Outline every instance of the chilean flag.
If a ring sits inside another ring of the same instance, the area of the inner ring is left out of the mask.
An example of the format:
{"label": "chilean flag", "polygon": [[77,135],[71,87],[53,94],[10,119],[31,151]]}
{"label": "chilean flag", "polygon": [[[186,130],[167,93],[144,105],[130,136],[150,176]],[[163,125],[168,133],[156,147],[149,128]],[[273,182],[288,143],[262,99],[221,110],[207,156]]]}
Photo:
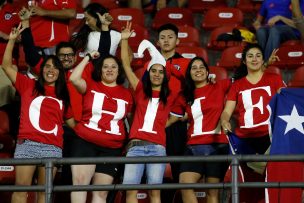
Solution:
{"label": "chilean flag", "polygon": [[[281,92],[273,97],[269,105],[271,110],[270,123],[270,133],[272,136],[272,140],[270,154],[282,155],[295,154],[304,154],[304,88],[283,88]],[[267,169],[266,181],[271,182],[304,182],[304,162],[268,162]],[[275,203],[301,203],[303,190],[300,188],[265,188],[266,198],[266,202]]]}

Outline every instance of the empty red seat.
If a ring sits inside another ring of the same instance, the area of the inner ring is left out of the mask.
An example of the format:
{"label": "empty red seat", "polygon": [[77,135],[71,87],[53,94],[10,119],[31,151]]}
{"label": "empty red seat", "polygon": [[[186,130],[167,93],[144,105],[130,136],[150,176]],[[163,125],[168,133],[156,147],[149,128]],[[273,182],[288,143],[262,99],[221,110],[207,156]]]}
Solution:
{"label": "empty red seat", "polygon": [[221,26],[228,26],[238,27],[243,25],[243,14],[241,10],[236,8],[224,7],[220,7],[222,8],[214,8],[209,10],[205,13],[204,18],[201,25],[203,29],[207,30],[211,30]]}
{"label": "empty red seat", "polygon": [[[148,191],[146,190],[139,190],[137,194],[137,197],[138,203],[147,203],[151,202],[149,200]],[[114,203],[119,203],[126,202],[126,198],[125,193],[124,191],[118,191],[115,197]]]}
{"label": "empty red seat", "polygon": [[191,10],[190,10],[186,8],[180,8],[174,7],[176,8],[171,7],[167,7],[162,9],[157,12],[153,19],[152,26],[153,29],[157,29],[162,25],[167,23],[171,23],[177,26],[183,26],[185,25],[194,26],[194,21],[193,16]]}
{"label": "empty red seat", "polygon": [[204,60],[208,63],[209,59],[208,61],[208,55],[207,50],[201,47],[192,47],[186,46],[188,47],[178,47],[176,48],[176,52],[177,52],[183,56],[183,57],[191,59],[197,56],[199,56],[203,58],[204,58]]}
{"label": "empty red seat", "polygon": [[148,29],[140,25],[134,24],[136,25],[132,25],[132,29],[134,29],[134,32],[130,37],[128,41],[129,42],[129,46],[136,48],[138,47],[142,40],[147,39],[148,41],[150,37]]}
{"label": "empty red seat", "polygon": [[0,134],[0,152],[5,152],[12,153],[14,151],[15,147],[15,142],[13,137],[9,134]]}
{"label": "empty red seat", "polygon": [[209,75],[211,74],[215,74],[216,76],[216,81],[226,79],[228,78],[228,73],[226,69],[222,67],[214,66],[209,66]]}
{"label": "empty red seat", "polygon": [[278,66],[280,68],[286,68],[291,69],[299,67],[300,65],[304,65],[304,46],[302,45],[293,45],[289,46],[280,46],[279,51],[278,49],[277,56],[279,57],[280,61],[275,61],[277,62],[273,63],[274,66]]}
{"label": "empty red seat", "polygon": [[2,110],[0,112],[0,134],[5,134],[9,133],[9,118],[7,112],[6,112]]}
{"label": "empty red seat", "polygon": [[[6,166],[0,166],[0,183],[1,185],[8,184],[14,184],[15,182],[15,167],[10,165]],[[1,152],[0,155],[0,159],[5,159],[12,158],[12,155],[9,153],[5,153]]]}
{"label": "empty red seat", "polygon": [[276,74],[281,75],[281,69],[280,71],[279,67],[271,65],[269,66],[265,69],[265,72],[272,73]]}
{"label": "empty red seat", "polygon": [[118,8],[114,9],[109,10],[109,14],[113,17],[113,21],[111,25],[114,28],[118,30],[121,30],[122,27],[126,26],[126,22],[129,21],[131,21],[133,25],[137,24],[144,27],[145,26],[144,21],[145,19],[143,11],[139,9],[133,8]]}
{"label": "empty red seat", "polygon": [[207,10],[214,8],[221,7],[227,7],[226,0],[188,0],[188,8],[195,12],[200,13],[201,13]]}
{"label": "empty red seat", "polygon": [[289,87],[304,87],[304,66],[300,66],[302,67],[298,67],[295,71],[293,75],[291,80],[289,81],[288,86]]}
{"label": "empty red seat", "polygon": [[194,27],[185,25],[187,26],[178,26],[179,31],[178,34],[179,42],[178,46],[199,46],[200,44],[200,38],[198,29]]}
{"label": "empty red seat", "polygon": [[219,66],[223,67],[227,69],[233,69],[237,68],[240,64],[242,56],[243,46],[237,46],[235,47],[229,47],[223,50],[221,56],[220,60],[217,62],[217,66]]}
{"label": "empty red seat", "polygon": [[[197,198],[197,202],[200,203],[207,203],[207,196],[206,189],[196,189],[195,191],[195,195]],[[180,190],[177,190],[175,194],[172,202],[175,203],[183,203],[182,198]]]}

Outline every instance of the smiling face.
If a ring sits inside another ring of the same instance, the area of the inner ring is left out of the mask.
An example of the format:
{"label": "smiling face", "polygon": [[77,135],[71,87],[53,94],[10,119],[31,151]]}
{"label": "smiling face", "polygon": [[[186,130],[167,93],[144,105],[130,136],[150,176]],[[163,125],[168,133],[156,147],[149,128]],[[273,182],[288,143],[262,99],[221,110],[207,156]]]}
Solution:
{"label": "smiling face", "polygon": [[109,86],[115,86],[117,85],[116,81],[119,73],[119,68],[117,62],[112,58],[108,58],[104,60],[101,70],[101,82],[106,85]]}
{"label": "smiling face", "polygon": [[191,66],[190,75],[196,87],[202,86],[208,83],[208,73],[209,75],[207,68],[201,60],[194,60]]}
{"label": "smiling face", "polygon": [[57,55],[58,55],[58,57],[62,64],[65,69],[69,69],[73,68],[76,61],[76,56],[72,48],[68,47],[62,47],[64,48],[60,48],[60,49]]}
{"label": "smiling face", "polygon": [[264,62],[263,57],[263,55],[260,49],[256,48],[252,48],[248,50],[246,54],[246,58],[244,62],[247,67],[249,73],[250,70],[251,72],[260,71]]}
{"label": "smiling face", "polygon": [[54,66],[52,59],[48,59],[46,63],[43,68],[43,77],[45,81],[46,84],[48,85],[55,86],[55,82],[57,81],[59,74],[59,69]]}
{"label": "smiling face", "polygon": [[165,71],[163,66],[159,64],[155,64],[151,66],[149,73],[149,75],[153,91],[154,90],[160,90],[164,79],[164,71]]}

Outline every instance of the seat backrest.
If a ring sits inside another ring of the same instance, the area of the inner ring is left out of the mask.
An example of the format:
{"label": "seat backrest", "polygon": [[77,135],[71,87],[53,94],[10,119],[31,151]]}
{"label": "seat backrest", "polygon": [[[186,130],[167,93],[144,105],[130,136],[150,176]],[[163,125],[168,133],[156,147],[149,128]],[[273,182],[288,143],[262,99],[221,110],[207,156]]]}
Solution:
{"label": "seat backrest", "polygon": [[280,68],[284,68],[293,69],[299,67],[300,65],[304,65],[304,46],[299,44],[298,45],[284,46],[280,46],[279,51],[278,49],[277,56],[279,57],[280,61],[275,61],[277,62],[273,63],[274,66],[278,66]]}
{"label": "seat backrest", "polygon": [[[242,45],[243,47],[246,43],[242,41],[243,42],[235,41],[227,41],[229,42],[221,41],[217,41],[219,35],[223,34],[224,33],[232,33],[232,30],[236,27],[229,25],[227,26],[221,26],[216,28],[211,31],[209,40],[207,44],[207,47],[210,49],[218,50],[222,50],[228,47],[237,46]],[[243,28],[241,29],[247,29],[245,28],[241,27]]]}
{"label": "seat backrest", "polygon": [[301,66],[297,68],[293,74],[292,78],[291,79],[288,83],[288,86],[291,87],[304,87],[304,66]]}
{"label": "seat backrest", "polygon": [[186,8],[171,7],[167,7],[162,9],[157,12],[153,19],[152,26],[153,29],[157,29],[162,25],[167,23],[171,23],[177,26],[181,26],[185,25],[194,26],[194,21],[193,16],[191,10]]}
{"label": "seat backrest", "polygon": [[130,37],[128,41],[129,45],[130,46],[136,48],[134,47],[138,47],[142,40],[147,39],[148,41],[150,37],[148,29],[140,25],[136,24],[131,26],[134,31]]}
{"label": "seat backrest", "polygon": [[221,7],[227,7],[226,0],[188,0],[188,8],[192,10],[194,12],[201,13],[207,10],[214,8]]}
{"label": "seat backrest", "polygon": [[223,50],[221,56],[220,60],[218,61],[217,66],[220,66],[229,69],[234,69],[240,65],[241,60],[242,56],[243,46],[238,46],[234,47],[229,47]]}
{"label": "seat backrest", "polygon": [[[0,166],[0,185],[9,184],[14,184],[15,180],[15,167],[13,166]],[[0,152],[0,159],[5,159],[12,158],[12,155],[8,153],[6,153]]]}
{"label": "seat backrest", "polygon": [[219,8],[214,8],[207,11],[202,22],[202,28],[206,30],[211,30],[221,26],[227,26],[229,25],[235,27],[242,26],[243,24],[243,14],[241,10],[236,8],[225,7],[221,7]]}
{"label": "seat backrest", "polygon": [[281,69],[280,71],[279,67],[271,65],[269,66],[265,69],[265,72],[272,73],[276,74],[281,75]]}
{"label": "seat backrest", "polygon": [[178,34],[179,42],[178,46],[199,46],[200,42],[200,38],[198,29],[194,27],[190,26],[178,26],[179,31]]}
{"label": "seat backrest", "polygon": [[183,56],[183,57],[191,59],[197,56],[201,56],[200,57],[204,58],[204,59],[207,63],[209,62],[207,50],[201,47],[192,47],[186,46],[188,47],[176,47],[176,52],[177,52]]}
{"label": "seat backrest", "polygon": [[215,74],[216,76],[216,81],[226,79],[228,78],[228,73],[226,69],[222,67],[214,66],[209,66],[209,74]]}
{"label": "seat backrest", "polygon": [[143,11],[139,9],[133,8],[118,8],[114,9],[110,9],[109,14],[113,17],[113,21],[111,25],[114,28],[118,30],[122,30],[120,29],[125,26],[127,21],[131,21],[133,26],[134,25],[137,24],[143,26],[143,27],[145,26],[144,21],[145,19]]}
{"label": "seat backrest", "polygon": [[[197,197],[197,202],[200,203],[206,203],[207,201],[207,190],[201,189],[197,189],[193,192],[195,192],[195,196]],[[175,203],[183,203],[182,198],[180,190],[177,190],[174,195],[173,200],[172,202]]]}
{"label": "seat backrest", "polygon": [[0,134],[5,134],[9,133],[9,118],[7,112],[6,112],[2,110],[0,112]]}

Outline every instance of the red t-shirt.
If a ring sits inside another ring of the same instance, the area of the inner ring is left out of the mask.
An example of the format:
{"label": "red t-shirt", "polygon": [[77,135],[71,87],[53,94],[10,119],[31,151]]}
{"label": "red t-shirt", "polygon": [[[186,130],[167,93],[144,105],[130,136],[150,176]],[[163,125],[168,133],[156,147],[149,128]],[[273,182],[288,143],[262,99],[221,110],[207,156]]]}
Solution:
{"label": "red t-shirt", "polygon": [[149,141],[158,144],[165,146],[166,144],[166,139],[165,128],[169,113],[174,103],[178,96],[178,94],[171,93],[168,98],[166,105],[159,101],[159,91],[153,91],[151,100],[146,97],[143,90],[143,85],[140,81],[137,86],[135,91],[135,95],[136,107],[132,124],[129,137],[132,139],[137,139]]}
{"label": "red t-shirt", "polygon": [[[12,4],[6,3],[0,10],[0,31],[4,33],[9,35],[13,27],[17,26],[20,20],[19,21],[18,13],[18,9],[14,6]],[[0,38],[0,63],[2,63],[2,60],[6,46],[7,42],[2,38]]]}
{"label": "red t-shirt", "polygon": [[[75,121],[79,122],[81,120],[82,114],[82,95],[80,94],[69,80],[69,78],[72,73],[73,69],[66,71],[66,79],[67,87],[69,92],[70,100],[71,107],[73,112],[73,116],[75,120]],[[41,58],[37,65],[33,68],[34,73],[38,75],[39,75],[40,69],[40,67],[43,61],[43,58]],[[91,71],[93,68],[91,63],[89,63],[85,69],[84,74],[84,75],[88,75],[87,78],[89,75],[90,74],[86,72],[91,72]]]}
{"label": "red t-shirt", "polygon": [[89,142],[95,143],[97,145],[110,148],[118,148],[122,147],[126,137],[126,135],[124,123],[124,119],[128,113],[132,111],[133,99],[130,91],[122,86],[118,85],[114,87],[109,87],[100,82],[96,82],[91,79],[91,77],[86,78],[87,88],[86,92],[83,96],[83,109],[82,120],[76,125],[75,130],[78,135],[85,140]]}
{"label": "red t-shirt", "polygon": [[226,143],[228,143],[228,141],[221,129],[220,122],[220,117],[224,107],[225,97],[228,90],[231,82],[227,79],[228,80],[221,80],[214,84],[209,84],[203,87],[195,89],[194,94],[194,102],[191,106],[187,104],[184,98],[178,100],[178,104],[173,111],[174,112],[176,108],[180,108],[179,105],[187,112],[189,125],[188,130],[188,140],[187,144],[193,145],[198,144]]}
{"label": "red t-shirt", "polygon": [[[62,20],[47,17],[37,16],[33,16],[30,20],[31,29],[36,46],[43,47],[52,47],[56,45],[62,41],[69,41],[70,34],[68,29],[69,21],[68,19]],[[75,0],[38,0],[38,6],[44,9],[49,10],[76,9],[76,4]]]}
{"label": "red t-shirt", "polygon": [[268,129],[268,121],[270,114],[267,106],[272,97],[276,94],[279,88],[286,86],[279,75],[270,73],[264,73],[260,81],[255,84],[251,84],[245,77],[238,80],[233,83],[228,94],[227,100],[236,101],[237,103],[236,109],[238,110],[238,125],[235,130],[235,133],[240,137],[260,137],[269,134]]}
{"label": "red t-shirt", "polygon": [[33,95],[33,91],[35,87],[35,80],[27,78],[27,77],[19,73],[17,73],[16,83],[14,84],[16,89],[21,96],[21,107],[20,120],[19,133],[18,138],[24,139],[28,139],[34,141],[57,146],[62,148],[63,142],[63,130],[62,125],[64,116],[69,119],[72,115],[68,110],[65,116],[64,111],[63,101],[56,98],[55,91],[55,87],[51,86],[45,85],[45,96],[41,95],[39,96]]}

